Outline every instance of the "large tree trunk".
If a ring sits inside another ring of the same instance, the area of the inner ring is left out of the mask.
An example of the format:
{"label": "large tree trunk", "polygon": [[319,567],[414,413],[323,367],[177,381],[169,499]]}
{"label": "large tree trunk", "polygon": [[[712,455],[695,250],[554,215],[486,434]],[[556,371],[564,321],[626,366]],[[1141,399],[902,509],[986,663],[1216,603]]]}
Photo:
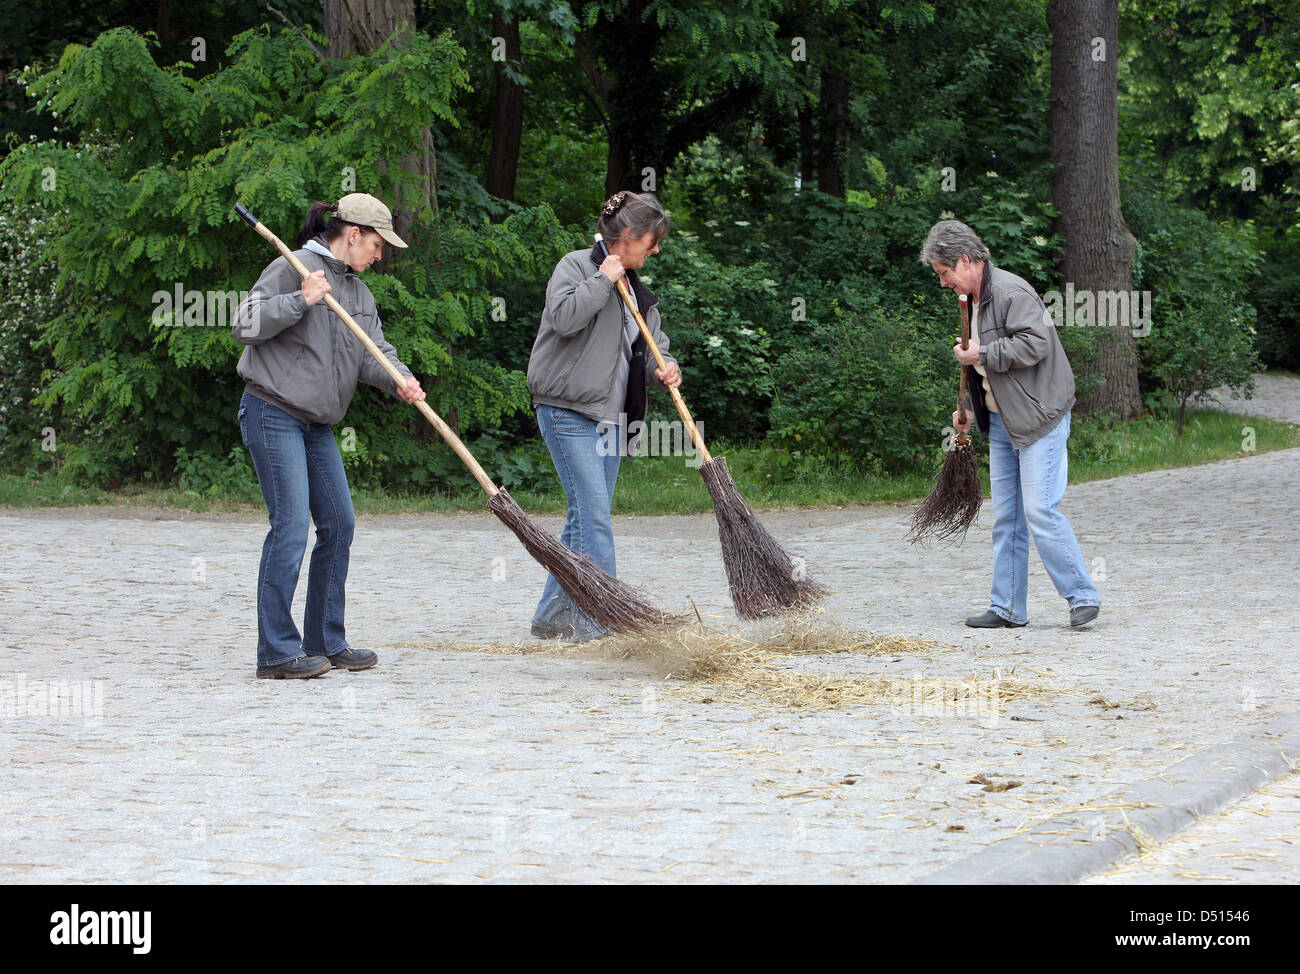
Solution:
{"label": "large tree trunk", "polygon": [[[1073,285],[1074,292],[1131,291],[1136,242],[1122,217],[1118,178],[1117,121],[1117,0],[1049,0],[1047,19],[1052,33],[1051,92],[1053,200],[1060,213],[1056,229],[1064,241],[1060,267],[1063,283]],[[1094,329],[1094,357],[1087,371],[1103,381],[1095,391],[1079,399],[1080,412],[1113,412],[1126,419],[1142,407],[1138,388],[1136,348],[1130,325],[1112,325]]]}
{"label": "large tree trunk", "polygon": [[823,68],[821,75],[821,87],[818,110],[817,182],[819,191],[844,199],[846,195],[845,171],[848,134],[847,119],[851,89],[848,80],[832,68]]}
{"label": "large tree trunk", "polygon": [[[598,48],[604,55],[607,77],[612,82],[607,89],[609,134],[605,196],[624,190],[658,189],[665,162],[663,140],[667,137],[668,119],[665,86],[658,78],[654,58],[660,44],[661,30],[656,18],[643,19],[644,1],[635,0],[617,23],[601,20],[595,28],[603,34],[603,43]],[[646,167],[654,170],[652,183],[646,183]]]}
{"label": "large tree trunk", "polygon": [[499,10],[493,13],[493,36],[504,38],[506,62],[498,62],[496,66],[496,107],[492,133],[493,139],[487,168],[485,188],[493,196],[507,200],[514,200],[521,138],[523,110],[523,89],[506,74],[507,63],[518,64],[521,57],[519,28],[517,19],[507,23]]}
{"label": "large tree trunk", "polygon": [[[370,54],[395,34],[412,28],[416,21],[413,0],[322,0],[329,54],[333,57],[345,57],[352,54]],[[392,208],[396,233],[410,244],[413,240],[415,222],[421,210],[427,208],[437,215],[437,188],[436,155],[430,128],[422,128],[423,149],[400,156],[396,163],[398,167],[419,177],[418,188],[399,192]],[[367,187],[358,187],[358,191],[367,192]],[[401,36],[394,42],[401,44]]]}
{"label": "large tree trunk", "polygon": [[375,50],[404,24],[410,26],[415,24],[414,0],[322,0],[325,22],[325,31],[329,43],[328,54],[333,57],[344,57],[357,53],[368,54]]}
{"label": "large tree trunk", "polygon": [[603,13],[591,27],[576,35],[575,59],[595,91],[593,99],[602,116],[608,136],[606,196],[623,189],[660,191],[665,171],[681,153],[721,125],[746,111],[755,101],[759,89],[748,82],[707,100],[699,100],[683,112],[673,113],[670,102],[673,74],[655,63],[663,32],[656,16],[646,17],[647,0],[632,0],[614,21]]}

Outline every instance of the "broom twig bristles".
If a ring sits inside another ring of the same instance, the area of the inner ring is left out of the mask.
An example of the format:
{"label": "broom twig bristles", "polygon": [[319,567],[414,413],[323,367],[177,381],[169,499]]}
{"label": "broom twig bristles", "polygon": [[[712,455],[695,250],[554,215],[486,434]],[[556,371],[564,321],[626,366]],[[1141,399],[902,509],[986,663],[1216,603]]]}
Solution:
{"label": "broom twig bristles", "polygon": [[581,613],[613,633],[637,633],[653,627],[683,625],[687,620],[686,616],[667,613],[644,600],[634,588],[604,571],[588,558],[573,551],[531,519],[503,488],[489,498],[489,508],[517,537],[531,556],[550,572]]}
{"label": "broom twig bristles", "polygon": [[908,540],[912,544],[927,540],[961,542],[978,515],[983,499],[983,490],[979,475],[978,461],[969,434],[961,433],[957,437],[953,447],[945,456],[935,487],[913,514]]}
{"label": "broom twig bristles", "polygon": [[739,617],[752,620],[792,610],[811,608],[828,595],[830,590],[810,578],[802,562],[796,563],[762,525],[742,498],[730,474],[724,457],[713,457],[698,468],[711,495],[718,525],[723,560],[733,604]]}

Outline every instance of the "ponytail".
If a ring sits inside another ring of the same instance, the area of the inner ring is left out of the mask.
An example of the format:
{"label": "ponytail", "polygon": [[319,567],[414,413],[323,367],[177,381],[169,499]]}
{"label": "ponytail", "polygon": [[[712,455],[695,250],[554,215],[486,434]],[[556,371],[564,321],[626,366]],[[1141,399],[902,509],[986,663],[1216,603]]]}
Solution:
{"label": "ponytail", "polygon": [[335,239],[345,232],[348,226],[357,226],[365,233],[377,233],[373,228],[337,218],[338,203],[331,204],[315,201],[308,210],[303,228],[298,237],[298,246],[303,247],[310,240],[324,233],[327,242]]}
{"label": "ponytail", "polygon": [[331,204],[320,202],[314,202],[308,210],[303,228],[298,237],[298,246],[302,247],[310,240],[331,229],[329,215],[337,210],[337,204]]}

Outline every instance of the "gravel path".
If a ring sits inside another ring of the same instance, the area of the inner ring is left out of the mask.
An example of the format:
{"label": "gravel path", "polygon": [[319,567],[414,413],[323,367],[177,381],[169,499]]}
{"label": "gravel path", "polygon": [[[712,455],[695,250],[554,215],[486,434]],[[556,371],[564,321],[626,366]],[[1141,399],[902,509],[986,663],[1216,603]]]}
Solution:
{"label": "gravel path", "polygon": [[[938,640],[940,647],[876,657],[850,653],[779,660],[779,669],[894,680],[895,695],[857,707],[812,713],[668,679],[637,660],[477,651],[475,642],[506,640],[531,648],[526,626],[544,574],[489,515],[362,517],[353,548],[348,624],[352,643],[380,651],[377,669],[307,681],[256,681],[253,584],[265,521],[119,509],[1,512],[0,810],[9,837],[0,882],[756,881],[761,882],[909,882],[1061,812],[1082,810],[1108,828],[1124,811],[1099,804],[1100,796],[1295,708],[1300,652],[1294,484],[1300,477],[1300,449],[1072,486],[1065,503],[1105,603],[1095,626],[1074,632],[1035,554],[1031,561],[1030,626],[1014,631],[968,631],[960,619],[987,606],[989,510],[961,549],[908,548],[901,507],[764,513],[763,522],[834,589],[825,620],[860,632]],[[740,628],[729,606],[712,517],[617,518],[620,572],[672,609],[695,603],[710,626]],[[1033,682],[1043,692],[998,708],[918,702],[908,689],[971,679]]]}

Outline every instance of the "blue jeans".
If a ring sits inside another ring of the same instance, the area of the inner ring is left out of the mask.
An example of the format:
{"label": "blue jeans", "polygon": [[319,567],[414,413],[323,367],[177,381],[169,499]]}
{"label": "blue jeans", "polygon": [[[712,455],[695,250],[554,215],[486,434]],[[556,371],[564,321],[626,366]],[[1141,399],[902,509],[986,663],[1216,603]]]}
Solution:
{"label": "blue jeans", "polygon": [[1058,508],[1067,486],[1068,462],[1067,445],[1072,417],[1067,412],[1053,429],[1025,448],[1014,449],[999,414],[990,412],[989,449],[989,469],[995,520],[993,529],[994,569],[990,603],[993,612],[1015,624],[1027,622],[1028,546],[1030,533],[1046,570],[1060,595],[1066,599],[1070,609],[1085,605],[1100,605],[1100,596],[1091,579],[1072,528]]}
{"label": "blue jeans", "polygon": [[[355,518],[342,460],[330,425],[304,423],[277,407],[245,392],[240,402],[239,417],[242,438],[251,455],[269,515],[270,528],[263,545],[257,585],[258,640],[258,666],[273,666],[307,655],[331,656],[348,649],[344,626],[345,590]],[[311,557],[302,636],[293,621],[291,607],[307,543],[309,514],[316,526],[316,541]]]}
{"label": "blue jeans", "polygon": [[[609,575],[616,577],[616,564],[610,511],[621,459],[615,434],[606,435],[603,442],[614,449],[599,449],[602,439],[597,422],[577,412],[547,405],[537,405],[536,411],[539,428],[550,453],[568,500],[568,511],[560,541],[576,552],[586,555]],[[601,635],[604,629],[577,610],[553,576],[549,576],[532,621],[536,625],[558,629],[579,637]]]}

